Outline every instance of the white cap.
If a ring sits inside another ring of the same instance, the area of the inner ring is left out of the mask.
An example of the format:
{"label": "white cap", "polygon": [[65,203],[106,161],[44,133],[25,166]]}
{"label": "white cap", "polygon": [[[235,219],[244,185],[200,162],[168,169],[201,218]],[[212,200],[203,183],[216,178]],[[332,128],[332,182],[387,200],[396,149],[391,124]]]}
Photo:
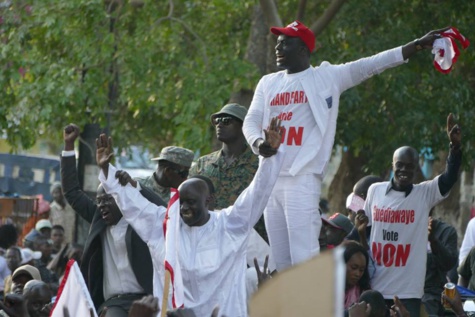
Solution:
{"label": "white cap", "polygon": [[21,264],[26,264],[33,260],[36,260],[41,258],[42,254],[42,252],[38,251],[34,251],[28,248],[22,248],[21,251],[22,259]]}
{"label": "white cap", "polygon": [[38,221],[35,226],[35,229],[40,232],[40,230],[44,228],[48,228],[52,229],[52,225],[50,221],[46,219],[42,219]]}

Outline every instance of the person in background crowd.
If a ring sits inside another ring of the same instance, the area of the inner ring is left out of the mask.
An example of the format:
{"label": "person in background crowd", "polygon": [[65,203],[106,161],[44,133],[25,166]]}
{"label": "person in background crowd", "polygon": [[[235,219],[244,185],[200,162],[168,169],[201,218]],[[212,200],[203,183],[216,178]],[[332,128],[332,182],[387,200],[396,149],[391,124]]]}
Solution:
{"label": "person in background crowd", "polygon": [[322,219],[328,219],[330,210],[329,205],[329,203],[327,199],[325,199],[321,198],[319,204],[319,211]]}
{"label": "person in background crowd", "polygon": [[459,253],[459,258],[458,260],[460,266],[470,251],[475,245],[475,218],[472,218],[468,223],[466,228],[462,242]]}
{"label": "person in background crowd", "polygon": [[41,275],[42,281],[48,284],[53,292],[56,292],[59,285],[59,279],[57,275],[46,267],[51,260],[52,248],[52,244],[51,240],[41,235],[35,239],[34,246],[36,251],[40,251],[42,255],[40,259],[34,260],[33,265],[39,270]]}
{"label": "person in background crowd", "polygon": [[62,248],[62,249],[53,259],[48,265],[47,268],[56,274],[59,278],[60,282],[61,282],[64,273],[69,260],[73,259],[77,262],[78,266],[81,266],[81,259],[83,254],[84,246],[74,243],[69,243]]}
{"label": "person in background crowd", "polygon": [[[63,194],[62,188],[60,182],[55,182],[51,187],[51,193],[53,200],[50,206],[50,220],[53,225],[59,225],[63,228],[64,240],[67,242],[74,242],[76,216],[75,212],[71,206],[67,202]],[[58,249],[55,253],[56,253],[60,250]]]}
{"label": "person in background crowd", "polygon": [[60,225],[53,225],[51,234],[52,246],[52,254],[54,255],[60,252],[60,251],[63,247],[65,243],[65,232],[64,228]]}
{"label": "person in background crowd", "polygon": [[[12,246],[7,250],[6,255],[6,259],[8,267],[10,271],[10,272],[14,272],[21,264],[22,258],[21,249],[15,246]],[[11,292],[12,284],[12,275],[8,275],[5,279],[5,285],[4,294],[8,294]]]}
{"label": "person in background crowd", "polygon": [[458,285],[462,286],[471,290],[475,292],[475,246],[469,252],[463,261],[458,268],[457,271],[459,275]]}
{"label": "person in background crowd", "polygon": [[40,234],[48,239],[52,238],[51,237],[52,225],[50,221],[45,219],[41,219],[36,223],[35,228]]}
{"label": "person in background crowd", "polygon": [[18,294],[23,294],[23,289],[25,285],[28,281],[35,280],[41,281],[41,276],[39,271],[36,267],[29,265],[23,265],[16,269],[12,275],[12,292]]}
{"label": "person in background crowd", "polygon": [[33,249],[33,243],[35,238],[39,233],[35,228],[38,221],[42,219],[49,220],[50,205],[48,201],[44,200],[42,195],[37,195],[38,201],[37,213],[30,216],[24,225],[20,236],[24,237],[21,244],[23,247]]}
{"label": "person in background crowd", "polygon": [[41,258],[42,257],[42,253],[39,251],[34,251],[28,248],[23,248],[21,249],[22,257],[21,265],[29,264],[30,265],[34,265],[34,260],[37,260]]}
{"label": "person in background crowd", "polygon": [[5,224],[0,226],[0,248],[1,252],[0,259],[0,301],[3,297],[5,287],[4,282],[6,278],[10,275],[12,271],[8,267],[7,261],[4,256],[4,254],[8,249],[17,244],[18,236],[18,232],[16,227],[12,224]]}
{"label": "person in background crowd", "polygon": [[359,211],[364,209],[364,203],[367,196],[368,189],[372,184],[384,181],[381,177],[373,175],[368,175],[363,177],[355,183],[352,193],[347,197],[346,203],[346,207],[349,212],[348,216],[353,224],[355,221],[355,219],[358,212]]}
{"label": "person in background crowd", "polygon": [[357,301],[361,302],[363,301],[368,304],[369,304],[371,308],[371,312],[369,316],[367,317],[386,317],[387,315],[388,309],[385,302],[384,298],[381,293],[375,290],[366,290],[361,294],[359,300]]}
{"label": "person in background crowd", "polygon": [[52,226],[51,222],[47,219],[41,219],[36,222],[36,223],[34,228],[24,237],[23,241],[23,245],[25,248],[34,249],[34,242],[38,236],[42,235],[48,239],[50,239],[51,236]]}
{"label": "person in background crowd", "polygon": [[329,249],[333,248],[341,244],[344,240],[347,235],[352,231],[354,226],[349,219],[345,216],[339,213],[335,213],[327,219],[322,219],[324,226],[321,228],[325,230],[326,238],[326,244]]}
{"label": "person in background crowd", "polygon": [[371,288],[370,285],[370,281],[368,269],[369,257],[367,250],[362,245],[355,241],[345,241],[342,245],[345,247],[344,258],[346,265],[345,299],[344,306],[346,310],[355,303],[357,303],[361,293]]}
{"label": "person in background crowd", "polygon": [[5,300],[0,302],[0,317],[30,317],[24,300],[24,298],[21,294],[10,293],[5,296]]}
{"label": "person in background crowd", "polygon": [[444,289],[444,286],[447,281],[447,274],[450,269],[456,266],[458,258],[457,237],[457,233],[454,227],[440,220],[429,217],[429,229],[426,271],[424,289],[424,294],[422,298],[422,302],[428,315],[431,316],[442,316],[444,313],[444,308],[441,303],[440,295]]}
{"label": "person in background crowd", "polygon": [[50,314],[51,306],[51,301],[53,293],[46,283],[37,280],[33,280],[26,283],[23,291],[23,295],[28,313],[29,313],[29,317],[48,317]]}
{"label": "person in background crowd", "polygon": [[165,205],[168,204],[170,197],[170,188],[177,188],[183,181],[187,179],[194,156],[193,152],[190,150],[185,148],[174,146],[169,146],[162,149],[158,157],[152,159],[153,161],[157,161],[157,169],[153,174],[145,178],[137,178],[137,180],[141,185],[142,188],[148,188],[157,194],[165,203]]}

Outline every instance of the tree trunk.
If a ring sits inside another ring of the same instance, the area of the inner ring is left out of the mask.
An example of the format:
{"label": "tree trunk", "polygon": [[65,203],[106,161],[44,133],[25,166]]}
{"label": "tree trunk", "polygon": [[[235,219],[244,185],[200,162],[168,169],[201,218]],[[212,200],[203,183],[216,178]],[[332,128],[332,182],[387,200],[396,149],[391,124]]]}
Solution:
{"label": "tree trunk", "polygon": [[353,190],[354,184],[361,178],[366,175],[361,168],[367,160],[361,153],[357,158],[351,151],[342,152],[342,159],[337,171],[329,187],[327,200],[329,201],[330,211],[331,213],[338,212],[346,215],[346,198]]}

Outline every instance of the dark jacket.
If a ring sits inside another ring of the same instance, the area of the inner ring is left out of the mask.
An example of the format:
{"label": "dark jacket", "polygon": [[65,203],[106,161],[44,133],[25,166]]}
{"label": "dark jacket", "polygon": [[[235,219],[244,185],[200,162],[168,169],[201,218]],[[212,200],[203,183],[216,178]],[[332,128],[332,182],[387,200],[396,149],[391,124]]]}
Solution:
{"label": "dark jacket", "polygon": [[[80,268],[96,308],[96,309],[105,301],[103,293],[103,261],[101,239],[101,233],[108,227],[102,218],[95,202],[84,192],[80,189],[76,166],[76,160],[74,156],[70,157],[61,157],[61,183],[66,200],[79,215],[91,224],[85,244],[82,258]],[[138,282],[147,294],[153,294],[153,269],[151,256],[147,245],[139,237],[129,224],[126,234],[126,243],[128,258]],[[164,205],[164,203],[157,195],[150,191],[144,190],[140,192],[150,201],[159,205]]]}
{"label": "dark jacket", "polygon": [[422,300],[426,311],[429,316],[440,316],[444,315],[444,309],[440,300],[442,291],[447,280],[447,272],[456,266],[458,260],[457,233],[454,227],[434,218],[432,221],[432,233],[430,238],[431,252],[427,254],[426,272],[424,289],[424,293]]}
{"label": "dark jacket", "polygon": [[447,281],[446,276],[447,272],[457,265],[458,258],[457,237],[457,233],[454,227],[440,220],[432,219],[433,241],[430,243],[432,252],[427,255],[427,261],[425,283],[425,292],[435,289],[435,293],[440,297],[444,285]]}

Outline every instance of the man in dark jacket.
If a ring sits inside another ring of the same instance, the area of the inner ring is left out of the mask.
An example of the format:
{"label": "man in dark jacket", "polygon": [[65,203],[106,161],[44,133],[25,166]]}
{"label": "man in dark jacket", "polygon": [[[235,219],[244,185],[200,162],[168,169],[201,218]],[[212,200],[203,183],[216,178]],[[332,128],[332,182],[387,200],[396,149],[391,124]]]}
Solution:
{"label": "man in dark jacket", "polygon": [[[123,218],[112,196],[106,193],[101,186],[97,189],[96,203],[84,192],[80,188],[77,174],[74,143],[79,135],[79,129],[76,125],[70,124],[63,130],[64,148],[61,157],[61,181],[65,197],[68,202],[79,215],[91,224],[88,236],[86,240],[80,268],[98,313],[107,307],[106,317],[126,317],[133,301],[141,298],[147,294],[153,294],[152,276],[153,272],[151,257],[147,246]],[[166,205],[159,197],[149,190],[144,189],[142,193],[148,200],[159,205]]]}
{"label": "man in dark jacket", "polygon": [[440,297],[447,279],[446,276],[448,271],[456,265],[458,260],[457,233],[454,227],[440,220],[429,218],[429,245],[427,257],[427,264],[424,288],[424,294],[422,298],[422,302],[428,315],[431,316],[443,316],[444,309],[441,303]]}

